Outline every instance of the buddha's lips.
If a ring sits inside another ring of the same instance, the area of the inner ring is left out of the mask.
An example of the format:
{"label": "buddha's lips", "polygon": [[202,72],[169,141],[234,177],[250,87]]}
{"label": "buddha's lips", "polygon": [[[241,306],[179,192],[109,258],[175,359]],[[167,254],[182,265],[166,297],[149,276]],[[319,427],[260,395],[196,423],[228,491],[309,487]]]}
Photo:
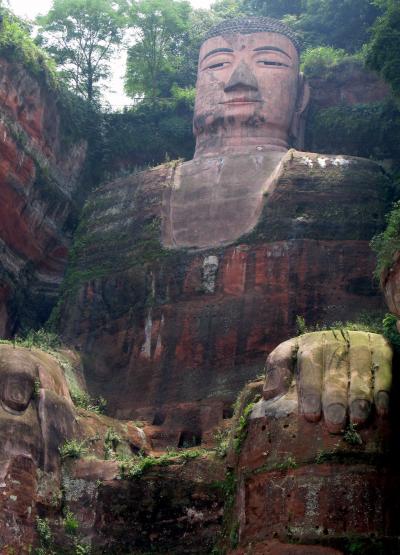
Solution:
{"label": "buddha's lips", "polygon": [[248,98],[244,97],[239,97],[241,98],[236,98],[221,102],[218,104],[237,104],[254,103],[258,103],[262,102],[261,100]]}

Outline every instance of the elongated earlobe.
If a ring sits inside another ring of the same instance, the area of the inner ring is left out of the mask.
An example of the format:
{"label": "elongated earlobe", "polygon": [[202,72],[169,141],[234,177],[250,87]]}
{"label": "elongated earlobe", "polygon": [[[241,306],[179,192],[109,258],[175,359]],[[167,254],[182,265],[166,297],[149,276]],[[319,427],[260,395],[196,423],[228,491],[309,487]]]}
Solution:
{"label": "elongated earlobe", "polygon": [[296,105],[290,129],[290,137],[292,145],[301,151],[304,147],[304,140],[306,119],[310,98],[310,88],[304,74],[300,73],[299,78],[298,93]]}

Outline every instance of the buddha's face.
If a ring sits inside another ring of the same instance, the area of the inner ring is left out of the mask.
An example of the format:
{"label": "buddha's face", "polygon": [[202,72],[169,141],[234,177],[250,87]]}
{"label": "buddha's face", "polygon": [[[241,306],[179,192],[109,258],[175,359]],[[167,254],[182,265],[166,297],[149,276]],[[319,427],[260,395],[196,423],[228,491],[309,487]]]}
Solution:
{"label": "buddha's face", "polygon": [[288,135],[298,100],[299,78],[299,59],[297,50],[289,38],[283,35],[271,32],[261,32],[247,35],[238,34],[214,37],[206,41],[200,50],[194,122],[194,132],[197,137],[197,148],[201,150],[209,146],[217,150],[225,137],[231,137],[231,145],[251,144],[251,140],[278,148],[287,148]]}
{"label": "buddha's face", "polygon": [[0,400],[2,408],[8,412],[17,415],[25,411],[34,395],[34,387],[36,375],[36,369],[33,363],[28,358],[19,360],[15,357],[9,361],[7,367],[2,368],[0,384]]}

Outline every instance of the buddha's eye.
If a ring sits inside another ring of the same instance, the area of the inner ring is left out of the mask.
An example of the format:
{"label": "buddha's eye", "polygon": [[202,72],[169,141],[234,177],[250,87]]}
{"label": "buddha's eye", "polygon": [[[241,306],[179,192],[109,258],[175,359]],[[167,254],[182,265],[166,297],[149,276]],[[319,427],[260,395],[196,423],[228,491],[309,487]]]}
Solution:
{"label": "buddha's eye", "polygon": [[220,69],[226,66],[230,62],[219,62],[212,64],[206,67],[205,69],[208,70]]}
{"label": "buddha's eye", "polygon": [[257,62],[257,63],[262,66],[267,66],[284,67],[288,67],[290,66],[286,64],[281,62],[272,61],[262,60],[261,60]]}

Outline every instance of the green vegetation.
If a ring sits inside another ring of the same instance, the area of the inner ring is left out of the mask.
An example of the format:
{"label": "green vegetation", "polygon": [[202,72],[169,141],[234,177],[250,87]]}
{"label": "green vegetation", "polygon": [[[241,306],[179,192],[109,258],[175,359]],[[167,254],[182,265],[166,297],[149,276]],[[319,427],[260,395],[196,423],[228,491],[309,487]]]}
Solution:
{"label": "green vegetation", "polygon": [[226,544],[228,541],[230,546],[232,546],[237,538],[238,529],[234,511],[237,486],[237,479],[233,470],[234,469],[228,469],[224,480],[220,482],[215,482],[214,486],[222,491],[224,498],[223,525],[222,531],[210,555],[223,555],[226,551]]}
{"label": "green vegetation", "polygon": [[84,441],[81,442],[75,439],[72,439],[67,441],[61,446],[59,448],[60,455],[62,459],[66,459],[71,458],[76,459],[82,457],[86,453],[87,449]]}
{"label": "green vegetation", "polygon": [[63,371],[68,387],[71,398],[75,406],[98,414],[104,414],[107,406],[107,402],[103,397],[95,398],[91,397],[87,392],[83,390],[79,382],[76,372],[76,370],[69,359],[61,352],[55,349],[49,349],[48,352],[57,360]]}
{"label": "green vegetation", "polygon": [[370,537],[360,536],[361,537],[353,536],[349,536],[347,540],[347,545],[343,546],[345,551],[348,555],[385,555],[393,551],[391,547],[385,544],[386,542],[376,538],[372,536]]}
{"label": "green vegetation", "polygon": [[57,88],[56,66],[47,53],[38,47],[30,36],[30,28],[28,24],[4,8],[0,7],[0,13],[3,17],[0,35],[0,55],[11,61],[20,62],[35,76],[43,79],[51,89]]}
{"label": "green vegetation", "polygon": [[390,268],[394,261],[394,256],[400,249],[400,200],[393,204],[393,210],[387,215],[387,226],[384,232],[375,236],[371,242],[371,245],[377,256],[376,277],[379,279],[384,271]]}
{"label": "green vegetation", "polygon": [[188,461],[200,457],[206,453],[205,449],[191,449],[180,452],[171,451],[158,457],[146,456],[133,457],[129,459],[125,459],[120,462],[120,476],[124,479],[132,479],[139,478],[148,470],[155,467],[169,466],[175,464],[183,464]]}
{"label": "green vegetation", "polygon": [[[191,127],[198,49],[205,32],[219,20],[244,14],[266,15],[282,19],[296,31],[306,48],[303,57],[303,68],[307,75],[328,78],[332,72],[344,73],[345,65],[362,64],[366,51],[370,66],[382,71],[384,78],[400,74],[387,66],[397,68],[395,58],[397,49],[396,20],[397,9],[394,0],[375,2],[370,0],[217,0],[209,10],[194,10],[186,0],[143,0],[127,3],[109,0],[55,0],[49,12],[38,19],[40,27],[38,42],[42,49],[31,39],[29,26],[6,11],[0,45],[8,57],[16,57],[37,73],[44,71],[69,88],[58,85],[59,102],[65,143],[70,144],[83,138],[89,141],[89,152],[84,180],[87,184],[85,195],[99,181],[133,171],[137,168],[160,163],[167,159],[192,158],[194,144]],[[370,105],[355,107],[345,106],[311,113],[307,144],[309,149],[394,159],[400,141],[388,139],[400,126],[395,110]],[[126,89],[132,97],[140,98],[139,102],[121,112],[100,113],[96,106],[101,80],[108,74],[110,56],[120,45],[125,28],[129,29],[128,61],[126,71]],[[385,57],[390,45],[393,61],[377,59],[376,52]],[[369,48],[362,48],[369,38],[374,21],[373,40]],[[78,95],[91,101],[85,104]],[[56,77],[56,63],[61,80]]]}
{"label": "green vegetation", "polygon": [[58,335],[45,329],[42,328],[38,330],[30,330],[23,336],[15,336],[12,341],[10,340],[0,340],[0,343],[4,343],[8,344],[11,343],[15,346],[24,347],[30,349],[37,348],[50,353],[61,346],[61,343]]}
{"label": "green vegetation", "polygon": [[115,8],[115,3],[109,0],[53,0],[52,6],[47,15],[38,17],[40,43],[45,46],[56,62],[61,72],[62,77],[72,90],[80,94],[90,102],[99,96],[99,81],[109,75],[109,63],[116,46],[121,42],[124,19],[119,10]]}
{"label": "green vegetation", "polygon": [[65,532],[69,535],[75,536],[76,535],[79,528],[79,523],[73,512],[68,509],[67,509],[64,516],[64,520],[63,523]]}
{"label": "green vegetation", "polygon": [[294,457],[290,456],[288,456],[285,460],[281,462],[276,464],[275,468],[278,470],[282,470],[283,471],[297,468],[297,463]]}
{"label": "green vegetation", "polygon": [[33,398],[36,399],[39,397],[40,393],[41,386],[41,382],[39,378],[36,378],[34,382],[34,385]]}
{"label": "green vegetation", "polygon": [[[365,104],[342,105],[319,109],[311,106],[306,133],[306,143],[308,149],[326,153],[339,152],[343,154],[365,157],[373,157],[379,160],[391,159],[395,161],[400,159],[400,113],[392,99]],[[345,62],[333,67],[336,75],[351,72],[355,62]]]}
{"label": "green vegetation", "polygon": [[162,96],[168,96],[175,77],[179,70],[179,48],[185,38],[191,6],[186,0],[139,0],[131,5],[129,16],[129,22],[134,32],[134,44],[129,48],[128,53],[125,87],[126,92],[133,97],[143,95],[152,99]]}
{"label": "green vegetation", "polygon": [[398,317],[389,313],[385,315],[370,313],[361,313],[355,321],[342,322],[338,321],[330,324],[322,323],[318,323],[313,326],[308,326],[302,316],[296,316],[297,336],[312,332],[330,330],[335,332],[344,333],[348,331],[361,331],[380,334],[384,336],[392,345],[396,351],[400,350],[400,335],[397,326]]}
{"label": "green vegetation", "polygon": [[36,530],[38,534],[40,545],[40,547],[35,550],[35,555],[53,555],[53,537],[48,520],[44,518],[36,517]]}
{"label": "green vegetation", "polygon": [[398,0],[377,0],[377,3],[384,9],[384,13],[378,18],[373,27],[372,32],[372,39],[368,47],[367,63],[369,67],[377,71],[391,86],[395,96],[400,100],[400,5]]}
{"label": "green vegetation", "polygon": [[303,0],[245,0],[242,2],[244,9],[250,13],[260,15],[267,16],[280,19],[287,15],[292,15],[299,16],[304,10],[304,4]]}
{"label": "green vegetation", "polygon": [[331,460],[336,454],[335,450],[319,450],[316,455],[315,460],[316,464],[322,464]]}
{"label": "green vegetation", "polygon": [[302,55],[301,60],[302,60],[301,69],[307,77],[321,77],[327,74],[328,71],[331,70],[339,65],[345,60],[351,57],[342,49],[335,49],[329,46],[321,46],[307,49]]}
{"label": "green vegetation", "polygon": [[296,326],[297,336],[303,335],[304,334],[308,332],[308,329],[306,325],[305,318],[301,316],[297,315],[296,318]]}
{"label": "green vegetation", "polygon": [[91,551],[90,546],[82,542],[78,535],[79,531],[79,521],[71,510],[67,508],[65,511],[64,516],[63,523],[64,529],[67,535],[73,538],[71,549],[68,549],[67,553],[73,555],[90,555]]}
{"label": "green vegetation", "polygon": [[236,453],[240,453],[242,447],[245,440],[247,436],[249,419],[254,406],[255,402],[250,402],[243,410],[240,415],[237,425],[234,432],[233,446]]}
{"label": "green vegetation", "polygon": [[227,427],[226,429],[218,429],[214,434],[215,447],[215,451],[218,457],[223,458],[227,455],[229,444],[229,437],[230,431]]}
{"label": "green vegetation", "polygon": [[280,471],[284,471],[297,468],[298,464],[296,460],[293,456],[288,456],[288,457],[278,462],[266,463],[259,467],[251,471],[250,473],[255,475],[276,470]]}
{"label": "green vegetation", "polygon": [[392,314],[388,313],[383,320],[383,334],[392,345],[396,351],[400,351],[400,335],[397,326],[398,317]]}
{"label": "green vegetation", "polygon": [[54,350],[60,347],[61,343],[60,339],[58,335],[52,332],[42,328],[38,330],[30,330],[27,334],[21,341],[22,344],[27,347],[36,347],[45,351],[49,352]]}
{"label": "green vegetation", "polygon": [[120,436],[116,432],[113,428],[108,428],[105,435],[104,442],[104,456],[105,460],[114,459],[116,456],[116,451],[118,446],[122,440]]}
{"label": "green vegetation", "polygon": [[361,437],[359,433],[357,432],[356,425],[352,423],[349,423],[349,425],[345,432],[344,436],[343,437],[344,441],[345,441],[351,445],[362,445],[363,442]]}
{"label": "green vegetation", "polygon": [[107,401],[102,397],[96,398],[92,398],[88,393],[81,390],[70,389],[71,398],[75,406],[98,414],[104,414],[106,409]]}
{"label": "green vegetation", "polygon": [[239,541],[239,524],[240,523],[236,522],[231,526],[229,537],[230,543],[230,545],[232,549],[236,549],[238,545]]}
{"label": "green vegetation", "polygon": [[331,330],[346,331],[362,331],[381,334],[384,334],[384,330],[383,315],[379,313],[375,313],[361,312],[358,317],[358,318],[353,321],[342,322],[338,321],[330,323],[318,323],[312,326],[307,325],[303,316],[297,316],[296,319],[297,335],[301,335],[317,331],[327,331]]}
{"label": "green vegetation", "polygon": [[147,169],[149,165],[155,165],[171,159],[183,158],[191,159],[194,149],[194,140],[192,130],[192,123],[194,99],[193,89],[183,89],[175,87],[168,98],[144,100],[134,107],[121,113],[115,113],[105,114],[104,119],[105,138],[104,147],[104,165],[107,169],[105,179],[110,179],[117,176],[131,173],[141,169]]}
{"label": "green vegetation", "polygon": [[79,523],[74,514],[67,508],[63,521],[64,529],[67,535],[73,537],[73,541],[71,547],[66,550],[64,545],[60,551],[59,546],[55,544],[54,538],[47,519],[38,517],[36,519],[36,528],[39,538],[40,546],[34,550],[34,555],[58,555],[61,553],[67,553],[70,555],[90,555],[91,551],[90,546],[80,541],[77,536],[79,528]]}
{"label": "green vegetation", "polygon": [[244,9],[250,13],[270,16],[282,19],[297,32],[306,46],[316,46],[323,45],[346,50],[350,52],[356,52],[369,40],[370,28],[382,10],[373,0],[243,0],[242,4]]}
{"label": "green vegetation", "polygon": [[91,551],[91,547],[89,545],[82,543],[78,543],[78,541],[75,545],[75,551],[74,555],[90,555]]}

